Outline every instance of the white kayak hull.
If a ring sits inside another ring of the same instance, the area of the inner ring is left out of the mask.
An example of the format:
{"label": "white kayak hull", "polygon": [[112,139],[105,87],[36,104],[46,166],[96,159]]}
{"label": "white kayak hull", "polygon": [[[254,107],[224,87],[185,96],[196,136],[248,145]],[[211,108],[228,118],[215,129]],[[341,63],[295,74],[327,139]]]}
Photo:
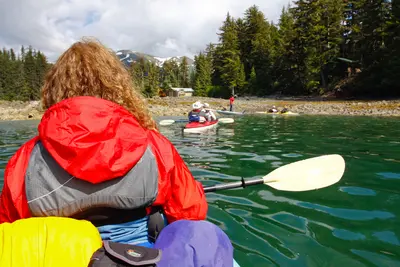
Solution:
{"label": "white kayak hull", "polygon": [[228,115],[243,115],[245,114],[244,111],[242,112],[226,111],[220,110],[216,110],[219,114]]}
{"label": "white kayak hull", "polygon": [[186,133],[200,133],[211,129],[216,128],[219,122],[218,120],[209,122],[201,123],[196,123],[198,122],[192,123],[194,122],[186,124],[184,130],[182,130]]}

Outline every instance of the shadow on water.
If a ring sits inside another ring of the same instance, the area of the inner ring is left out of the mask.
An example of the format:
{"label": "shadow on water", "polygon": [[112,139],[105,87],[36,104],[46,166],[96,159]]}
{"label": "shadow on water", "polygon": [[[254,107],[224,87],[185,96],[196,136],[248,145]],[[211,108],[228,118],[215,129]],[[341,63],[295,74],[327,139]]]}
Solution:
{"label": "shadow on water", "polygon": [[[242,266],[400,266],[400,146],[400,119],[390,118],[319,116],[275,117],[261,115],[236,118],[234,124],[221,124],[215,130],[202,134],[184,134],[182,130],[184,123],[179,123],[160,128],[161,133],[167,136],[176,147],[196,178],[205,185],[209,185],[248,178],[258,178],[285,164],[304,159],[325,154],[340,154],[346,159],[346,172],[339,183],[324,189],[305,192],[282,192],[264,185],[207,194],[209,205],[208,219],[221,227],[230,237],[235,247],[235,257]],[[4,172],[5,163],[21,144],[36,133],[36,122],[2,123],[0,125],[0,172]]]}

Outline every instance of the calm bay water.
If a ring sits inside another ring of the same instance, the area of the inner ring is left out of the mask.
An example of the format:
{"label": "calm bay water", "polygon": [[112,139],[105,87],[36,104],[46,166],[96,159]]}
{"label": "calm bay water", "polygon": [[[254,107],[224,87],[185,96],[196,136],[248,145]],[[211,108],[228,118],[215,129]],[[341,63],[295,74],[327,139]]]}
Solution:
{"label": "calm bay water", "polygon": [[[182,134],[182,124],[171,125],[160,129],[175,145],[197,179],[208,185],[239,180],[243,177],[248,179],[259,178],[280,166],[296,161],[320,155],[337,153],[343,156],[346,162],[346,170],[341,182],[327,188],[308,192],[282,192],[264,185],[208,194],[209,208],[208,219],[217,224],[229,235],[235,247],[235,259],[243,266],[400,266],[400,119],[393,118],[301,116],[295,117],[250,116],[236,119],[235,123],[221,125],[214,131],[202,136],[195,134]],[[36,134],[37,122],[0,122],[0,187],[7,161],[20,145]]]}

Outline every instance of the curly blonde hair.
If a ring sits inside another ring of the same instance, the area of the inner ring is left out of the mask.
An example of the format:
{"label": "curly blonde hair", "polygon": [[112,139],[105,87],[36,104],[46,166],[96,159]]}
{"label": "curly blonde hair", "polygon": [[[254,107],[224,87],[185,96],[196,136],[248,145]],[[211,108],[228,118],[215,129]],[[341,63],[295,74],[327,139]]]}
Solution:
{"label": "curly blonde hair", "polygon": [[143,98],[134,85],[129,73],[120,61],[113,51],[109,50],[98,41],[91,38],[85,38],[75,43],[59,57],[57,61],[47,74],[45,80],[41,93],[42,104],[45,109],[65,99],[80,96],[92,96],[97,97],[111,101],[120,105],[127,109],[138,121],[142,127],[149,129],[156,129],[156,125],[148,110]]}

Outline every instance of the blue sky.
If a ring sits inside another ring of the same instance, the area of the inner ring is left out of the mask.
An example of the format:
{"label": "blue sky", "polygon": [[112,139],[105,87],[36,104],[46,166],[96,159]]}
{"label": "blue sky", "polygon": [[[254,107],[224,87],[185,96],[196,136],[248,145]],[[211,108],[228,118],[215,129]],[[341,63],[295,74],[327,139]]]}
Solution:
{"label": "blue sky", "polygon": [[0,0],[0,45],[9,48],[15,48],[19,49],[20,45],[30,45],[42,51],[53,61],[74,42],[85,36],[93,36],[112,49],[130,49],[147,53],[162,57],[183,55],[192,56],[204,48],[207,43],[217,41],[217,34],[218,30],[228,11],[235,17],[242,16],[245,10],[252,5],[257,5],[269,19],[277,22],[283,6],[289,4],[288,0],[204,0],[200,1],[196,0],[39,0]]}

